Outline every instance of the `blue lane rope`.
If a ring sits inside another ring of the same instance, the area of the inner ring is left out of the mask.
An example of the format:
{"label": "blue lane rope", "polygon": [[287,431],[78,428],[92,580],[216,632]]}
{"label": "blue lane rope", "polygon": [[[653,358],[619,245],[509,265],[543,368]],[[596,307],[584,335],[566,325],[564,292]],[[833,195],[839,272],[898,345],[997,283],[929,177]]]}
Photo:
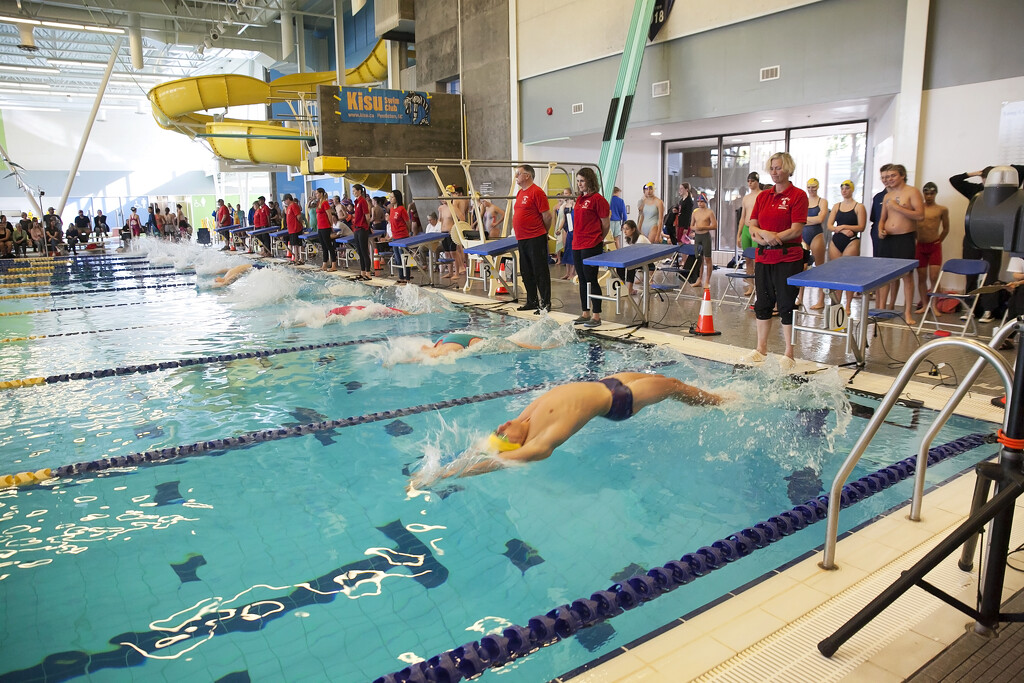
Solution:
{"label": "blue lane rope", "polygon": [[176,283],[149,285],[134,287],[120,287],[89,290],[73,290],[57,292],[50,292],[27,294],[3,295],[0,299],[21,298],[28,298],[50,296],[52,297],[85,294],[105,293],[152,289],[159,289],[179,287],[195,287],[195,282],[188,282],[186,283]]}
{"label": "blue lane rope", "polygon": [[[232,353],[137,365],[132,365],[88,371],[59,374],[43,377],[33,377],[15,380],[0,381],[0,390],[38,386],[65,382],[145,373],[242,359],[259,358],[291,353],[332,348],[339,348],[370,343],[388,342],[389,337],[378,337],[321,343],[247,352]],[[430,333],[442,335],[462,328],[450,328]],[[0,341],[21,341],[43,337],[26,337]],[[66,336],[84,334],[81,332],[74,332],[63,335],[48,335],[51,336]],[[99,332],[115,330],[99,330]]]}
{"label": "blue lane rope", "polygon": [[178,272],[149,274],[136,274],[123,277],[107,276],[91,277],[76,279],[67,278],[63,279],[56,278],[19,283],[11,283],[3,286],[8,289],[41,288],[52,286],[64,286],[72,284],[78,285],[95,282],[135,281],[141,278],[148,278],[152,279],[195,275],[195,271],[182,271]]}
{"label": "blue lane rope", "polygon": [[[219,451],[265,441],[275,440],[391,419],[509,396],[517,395],[553,386],[569,380],[557,382],[548,382],[522,387],[516,387],[467,397],[463,397],[398,409],[381,411],[360,416],[312,423],[290,427],[280,427],[254,431],[236,436],[184,445],[153,449],[142,452],[61,466],[51,471],[53,477],[68,477],[80,474],[93,473],[116,467],[134,466],[146,463],[157,463],[210,451]],[[659,361],[634,370],[619,370],[615,372],[638,372],[675,364],[677,361]],[[386,337],[372,340],[355,340],[335,343],[339,345],[350,345],[388,340]],[[49,477],[50,470],[46,470],[48,476],[25,480],[25,484],[38,484]],[[297,347],[293,350],[313,350],[327,345]],[[243,357],[256,357],[256,352],[249,354],[239,354]],[[443,334],[454,330],[432,332]],[[596,376],[591,371],[588,376]]]}
{"label": "blue lane rope", "polygon": [[[770,518],[660,566],[599,591],[529,619],[526,626],[513,625],[505,629],[501,635],[489,635],[376,679],[373,683],[425,683],[439,681],[451,683],[478,676],[488,669],[500,667],[573,635],[580,630],[611,618],[652,600],[810,525],[826,518],[829,496],[823,495]],[[841,494],[841,507],[847,507],[913,475],[918,457],[912,456],[845,485]],[[975,433],[930,449],[926,462],[931,465],[986,444],[996,443],[996,435]]]}
{"label": "blue lane rope", "polygon": [[76,261],[82,262],[112,260],[143,260],[148,259],[148,254],[131,255],[117,254],[73,255],[63,256],[40,256],[12,258],[6,258],[0,259],[0,264],[15,263],[54,263]]}
{"label": "blue lane rope", "polygon": [[[92,277],[92,271],[70,270],[59,269],[50,271],[45,269],[32,269],[29,273],[17,268],[18,273],[12,274],[5,274],[4,277],[8,279],[26,278],[33,277],[48,277],[55,280],[60,279],[71,279],[77,277]],[[122,273],[142,271],[165,271],[176,267],[172,265],[142,265],[138,266],[128,267],[117,266],[113,268],[98,270],[111,270],[116,273]]]}
{"label": "blue lane rope", "polygon": [[134,302],[122,302],[110,304],[82,306],[45,309],[41,309],[0,313],[0,316],[30,315],[46,313],[75,311],[102,308],[118,307],[140,305],[148,305],[154,303],[153,301],[136,301]]}
{"label": "blue lane rope", "polygon": [[152,325],[142,325],[118,328],[91,330],[51,334],[44,334],[5,338],[0,339],[0,343],[5,343],[40,340],[46,339],[93,334],[116,332],[140,329],[150,329],[156,327],[166,327],[175,323],[161,323]]}

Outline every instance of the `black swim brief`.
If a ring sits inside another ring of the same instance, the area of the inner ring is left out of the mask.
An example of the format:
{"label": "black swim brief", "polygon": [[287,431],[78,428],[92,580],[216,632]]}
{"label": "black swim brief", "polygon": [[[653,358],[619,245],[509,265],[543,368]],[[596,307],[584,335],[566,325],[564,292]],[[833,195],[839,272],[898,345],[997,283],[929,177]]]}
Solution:
{"label": "black swim brief", "polygon": [[603,384],[611,391],[612,397],[612,402],[608,413],[603,416],[612,421],[621,421],[627,419],[633,415],[633,396],[631,390],[619,380],[615,378],[609,377],[598,381]]}

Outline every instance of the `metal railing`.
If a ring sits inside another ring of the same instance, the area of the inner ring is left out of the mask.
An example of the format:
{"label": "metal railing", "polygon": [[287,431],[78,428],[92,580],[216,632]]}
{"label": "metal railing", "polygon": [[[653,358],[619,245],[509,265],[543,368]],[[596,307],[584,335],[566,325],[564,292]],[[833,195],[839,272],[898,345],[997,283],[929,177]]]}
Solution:
{"label": "metal railing", "polygon": [[920,517],[921,500],[924,489],[928,450],[933,439],[976,380],[986,361],[992,365],[1001,378],[1008,403],[1012,387],[1012,371],[1006,360],[995,351],[995,347],[1007,338],[1017,324],[1016,319],[1000,328],[993,337],[989,346],[978,341],[959,338],[936,339],[921,346],[908,359],[835,477],[830,491],[823,559],[819,566],[827,570],[835,569],[835,558],[841,497],[843,486],[902,392],[922,362],[935,350],[947,347],[957,347],[980,356],[975,364],[945,405],[925,435],[918,458],[915,476],[914,498],[911,509],[911,519],[917,521]]}

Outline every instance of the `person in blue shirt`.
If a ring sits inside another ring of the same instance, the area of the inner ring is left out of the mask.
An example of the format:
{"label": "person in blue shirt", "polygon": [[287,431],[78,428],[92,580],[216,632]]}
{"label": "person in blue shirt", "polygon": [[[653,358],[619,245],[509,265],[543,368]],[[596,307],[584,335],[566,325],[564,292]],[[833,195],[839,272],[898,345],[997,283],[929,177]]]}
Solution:
{"label": "person in blue shirt", "polygon": [[621,196],[621,188],[614,186],[613,195],[610,201],[610,218],[609,222],[610,228],[610,233],[615,240],[617,247],[621,247],[622,224],[626,219],[626,208],[625,203]]}
{"label": "person in blue shirt", "polygon": [[870,233],[872,248],[872,254],[876,256],[879,255],[879,244],[880,240],[878,230],[878,226],[881,216],[882,206],[884,202],[885,195],[890,191],[888,185],[886,184],[887,172],[891,170],[893,166],[892,164],[884,164],[879,170],[884,189],[873,196],[869,219],[871,224]]}

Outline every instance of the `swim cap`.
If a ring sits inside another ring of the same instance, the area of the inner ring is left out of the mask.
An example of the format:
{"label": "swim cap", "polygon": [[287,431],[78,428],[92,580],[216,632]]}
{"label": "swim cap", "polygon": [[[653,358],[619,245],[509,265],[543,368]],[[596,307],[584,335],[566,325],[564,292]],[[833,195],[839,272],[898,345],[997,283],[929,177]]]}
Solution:
{"label": "swim cap", "polygon": [[655,182],[651,181],[644,184],[643,189],[651,188],[655,188]]}
{"label": "swim cap", "polygon": [[454,186],[452,185],[448,185],[445,187],[445,191],[449,194],[454,194],[456,190]]}
{"label": "swim cap", "polygon": [[488,445],[492,448],[496,449],[499,453],[514,450],[520,448],[522,444],[511,442],[503,435],[499,435],[495,432],[492,432],[488,437]]}
{"label": "swim cap", "polygon": [[808,178],[807,185],[813,185],[817,188],[820,184],[817,178]]}
{"label": "swim cap", "polygon": [[697,199],[698,202],[703,202],[707,204],[709,203],[706,193],[702,192],[698,194]]}
{"label": "swim cap", "polygon": [[749,181],[758,181],[759,183],[759,174],[756,172],[752,172],[748,174],[747,179]]}
{"label": "swim cap", "polygon": [[931,182],[926,182],[922,188],[922,192],[933,192],[937,193],[937,187],[935,183]]}
{"label": "swim cap", "polygon": [[846,186],[848,186],[852,191],[855,187],[855,183],[851,180],[844,180],[840,185],[841,187]]}

